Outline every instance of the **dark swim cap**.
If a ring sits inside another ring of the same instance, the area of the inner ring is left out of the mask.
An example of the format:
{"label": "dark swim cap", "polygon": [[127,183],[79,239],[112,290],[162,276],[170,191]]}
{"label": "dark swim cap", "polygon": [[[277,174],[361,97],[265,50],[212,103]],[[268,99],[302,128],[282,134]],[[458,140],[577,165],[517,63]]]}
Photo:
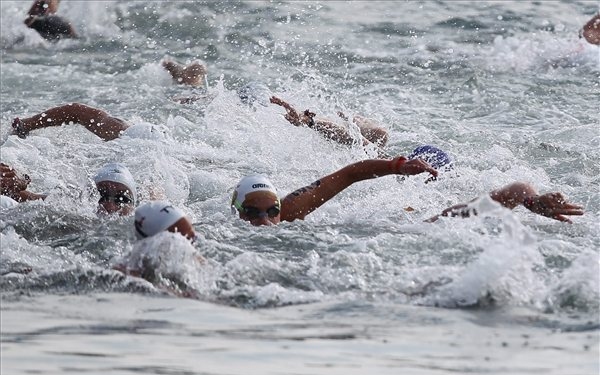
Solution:
{"label": "dark swim cap", "polygon": [[448,154],[442,150],[434,146],[428,145],[423,145],[414,149],[412,153],[408,157],[409,160],[419,158],[425,161],[437,170],[448,170],[452,168],[452,160]]}

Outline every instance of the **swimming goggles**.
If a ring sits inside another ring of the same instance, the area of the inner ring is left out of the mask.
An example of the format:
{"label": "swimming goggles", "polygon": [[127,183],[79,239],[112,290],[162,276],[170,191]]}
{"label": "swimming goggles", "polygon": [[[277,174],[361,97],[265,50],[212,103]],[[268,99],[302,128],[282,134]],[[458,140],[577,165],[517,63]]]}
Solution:
{"label": "swimming goggles", "polygon": [[242,206],[241,210],[244,215],[251,219],[254,219],[266,216],[273,218],[279,215],[280,211],[280,208],[277,204],[263,211],[256,207],[248,206]]}
{"label": "swimming goggles", "polygon": [[111,194],[105,190],[99,190],[101,196],[98,202],[100,204],[107,202],[111,202],[120,206],[128,205],[133,203],[133,198],[126,193],[128,192],[120,192],[115,194]]}

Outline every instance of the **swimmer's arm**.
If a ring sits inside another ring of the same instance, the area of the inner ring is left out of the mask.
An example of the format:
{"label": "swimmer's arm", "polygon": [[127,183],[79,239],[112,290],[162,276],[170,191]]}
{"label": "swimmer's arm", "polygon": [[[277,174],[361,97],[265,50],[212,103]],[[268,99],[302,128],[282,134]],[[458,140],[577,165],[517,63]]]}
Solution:
{"label": "swimmer's arm", "polygon": [[15,131],[18,135],[23,137],[33,130],[54,126],[59,126],[63,124],[76,123],[83,125],[88,130],[104,140],[108,141],[119,137],[120,134],[130,126],[122,120],[115,117],[111,116],[106,112],[83,104],[76,103],[72,103],[49,109],[32,117],[19,120],[19,123],[13,124]]}
{"label": "swimmer's arm", "polygon": [[584,25],[582,34],[585,39],[591,44],[600,45],[600,14],[597,14]]}
{"label": "swimmer's arm", "polygon": [[[583,215],[583,206],[572,204],[567,201],[561,193],[556,192],[539,195],[536,189],[528,183],[516,182],[490,192],[490,197],[506,208],[513,209],[520,205],[522,205],[534,213],[557,220],[570,223],[572,221],[566,216],[577,215]],[[433,222],[439,219],[440,216],[461,217],[468,217],[472,215],[477,215],[476,211],[469,208],[469,204],[459,204],[446,209],[439,214],[424,221],[429,222]]]}
{"label": "swimmer's arm", "polygon": [[281,221],[292,221],[298,219],[302,219],[309,214],[339,193],[351,185],[359,181],[380,177],[392,174],[413,175],[425,172],[428,172],[437,177],[437,172],[430,165],[419,159],[407,161],[404,157],[400,157],[390,160],[371,159],[358,162],[345,167],[321,179],[306,187],[299,189],[285,197],[282,203]]}
{"label": "swimmer's arm", "polygon": [[46,194],[40,194],[34,193],[27,191],[23,191],[19,193],[20,200],[16,200],[20,202],[21,202],[33,200],[45,200],[47,196]]}
{"label": "swimmer's arm", "polygon": [[277,97],[273,96],[269,99],[271,103],[281,106],[286,110],[286,115],[284,116],[292,125],[297,126],[308,125],[307,121],[310,119],[302,119],[298,112],[288,103]]}
{"label": "swimmer's arm", "polygon": [[192,63],[186,66],[180,64],[173,61],[167,60],[162,61],[162,65],[170,74],[175,81],[179,84],[185,84],[193,86],[203,86],[203,79],[207,73],[207,69],[204,65],[197,62]]}
{"label": "swimmer's arm", "polygon": [[52,14],[56,13],[58,9],[59,0],[37,0],[33,2],[33,3],[28,13],[29,16],[40,16]]}

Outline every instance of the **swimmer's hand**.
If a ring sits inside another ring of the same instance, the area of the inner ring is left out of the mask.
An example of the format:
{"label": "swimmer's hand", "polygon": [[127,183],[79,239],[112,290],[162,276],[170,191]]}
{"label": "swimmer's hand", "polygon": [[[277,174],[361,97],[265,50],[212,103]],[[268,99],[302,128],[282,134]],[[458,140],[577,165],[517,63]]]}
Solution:
{"label": "swimmer's hand", "polygon": [[0,163],[0,181],[1,193],[14,199],[17,201],[21,201],[20,193],[26,190],[31,180],[26,174],[21,177],[13,168],[4,163]]}
{"label": "swimmer's hand", "polygon": [[523,202],[524,207],[537,214],[554,219],[559,221],[572,223],[571,221],[567,216],[575,215],[580,216],[584,214],[583,206],[574,204],[567,202],[566,198],[559,192],[553,192],[526,198]]}
{"label": "swimmer's hand", "polygon": [[300,116],[297,111],[286,102],[279,98],[274,96],[269,99],[271,103],[281,106],[285,108],[287,113],[284,117],[293,125],[297,126],[301,126],[304,124],[301,120]]}
{"label": "swimmer's hand", "polygon": [[394,173],[402,175],[415,175],[427,172],[431,174],[434,178],[438,176],[438,172],[429,164],[421,159],[406,160],[406,158],[401,156],[394,159],[392,159],[391,163]]}
{"label": "swimmer's hand", "polygon": [[17,117],[13,119],[12,126],[13,130],[12,135],[16,135],[20,138],[26,138],[29,133],[25,128],[25,127],[22,121]]}
{"label": "swimmer's hand", "polygon": [[0,186],[1,194],[9,197],[18,202],[22,202],[32,200],[45,199],[47,195],[33,193],[26,190],[31,181],[30,177],[26,174],[21,175],[13,168],[3,163],[0,163]]}

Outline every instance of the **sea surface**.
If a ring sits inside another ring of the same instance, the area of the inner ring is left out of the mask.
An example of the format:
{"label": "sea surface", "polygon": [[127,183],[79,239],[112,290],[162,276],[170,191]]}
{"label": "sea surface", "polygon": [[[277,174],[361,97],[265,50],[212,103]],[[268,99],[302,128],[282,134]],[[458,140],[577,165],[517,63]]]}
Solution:
{"label": "sea surface", "polygon": [[[0,159],[33,179],[29,190],[50,194],[45,201],[29,202],[0,212],[1,374],[534,374],[591,375],[600,373],[600,49],[578,38],[579,29],[600,9],[597,1],[79,1],[61,0],[58,14],[72,21],[81,38],[50,43],[22,24],[30,1],[1,1],[1,68]],[[355,161],[376,157],[376,150],[332,144],[310,129],[293,127],[283,117],[283,109],[261,100],[251,106],[241,103],[236,91],[249,82],[259,82],[295,106],[335,120],[337,111],[371,117],[390,131],[389,154],[406,155],[422,143],[436,145],[453,156],[455,167],[428,185],[422,175],[403,179],[391,176],[356,183],[302,221],[255,228],[232,215],[229,205],[234,186],[245,174],[266,174],[282,196]],[[131,217],[97,217],[92,176],[106,162],[122,162],[132,169],[142,201],[158,193],[188,213],[200,237],[192,246],[179,235],[167,233],[136,243]],[[39,130],[23,140],[11,134],[11,122],[72,101],[98,107],[132,124],[154,124],[160,133],[103,142],[77,124]],[[586,210],[569,225],[533,214],[521,207],[509,212],[486,197],[486,193],[516,180],[532,183],[540,192],[560,191]],[[205,88],[193,88],[176,85],[160,63],[167,57],[185,64],[199,59],[209,67]],[[422,222],[447,207],[477,198],[478,217]],[[112,267],[144,258],[156,277],[151,281],[124,275]],[[198,96],[192,104],[180,104],[172,98]]]}

